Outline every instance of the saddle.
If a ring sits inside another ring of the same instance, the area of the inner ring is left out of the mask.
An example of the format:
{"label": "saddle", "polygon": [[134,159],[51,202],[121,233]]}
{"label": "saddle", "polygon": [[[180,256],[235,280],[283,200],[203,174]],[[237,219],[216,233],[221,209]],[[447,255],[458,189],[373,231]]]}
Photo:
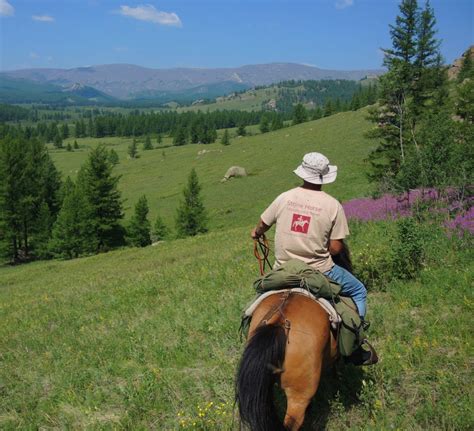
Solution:
{"label": "saddle", "polygon": [[[349,356],[359,347],[364,339],[364,324],[361,320],[356,306],[352,298],[340,295],[341,286],[304,262],[297,259],[292,259],[279,267],[258,278],[253,285],[259,296],[244,313],[241,324],[241,331],[245,330],[249,325],[252,313],[263,298],[261,297],[269,292],[277,292],[300,289],[299,293],[304,294],[309,297],[315,297],[318,301],[323,299],[330,303],[331,309],[336,311],[337,317],[330,323],[337,325],[339,351],[342,356]],[[329,307],[324,307],[326,311]]]}
{"label": "saddle", "polygon": [[335,309],[328,300],[322,298],[318,298],[311,293],[307,290],[302,288],[293,288],[291,289],[285,289],[268,291],[265,293],[257,297],[247,308],[244,312],[244,318],[251,318],[254,312],[263,300],[270,296],[284,292],[289,292],[299,294],[307,297],[319,303],[326,312],[327,312],[329,320],[333,329],[337,329],[338,324],[342,321],[340,316],[337,313]]}

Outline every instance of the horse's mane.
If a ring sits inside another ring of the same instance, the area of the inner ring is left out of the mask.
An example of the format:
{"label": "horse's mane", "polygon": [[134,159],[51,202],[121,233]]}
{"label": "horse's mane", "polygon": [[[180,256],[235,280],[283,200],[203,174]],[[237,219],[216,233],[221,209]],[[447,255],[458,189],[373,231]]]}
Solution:
{"label": "horse's mane", "polygon": [[336,255],[332,256],[332,258],[335,264],[342,267],[352,273],[353,271],[353,267],[351,259],[349,247],[345,241],[343,241],[343,247],[340,253]]}

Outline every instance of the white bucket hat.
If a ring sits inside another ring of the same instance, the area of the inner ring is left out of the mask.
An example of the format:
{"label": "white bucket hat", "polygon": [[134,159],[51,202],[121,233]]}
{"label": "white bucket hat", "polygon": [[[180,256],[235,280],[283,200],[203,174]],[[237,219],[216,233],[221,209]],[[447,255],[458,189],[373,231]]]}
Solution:
{"label": "white bucket hat", "polygon": [[326,184],[334,182],[337,176],[337,166],[329,165],[329,160],[322,153],[313,152],[305,155],[301,164],[293,172],[305,181],[314,184]]}

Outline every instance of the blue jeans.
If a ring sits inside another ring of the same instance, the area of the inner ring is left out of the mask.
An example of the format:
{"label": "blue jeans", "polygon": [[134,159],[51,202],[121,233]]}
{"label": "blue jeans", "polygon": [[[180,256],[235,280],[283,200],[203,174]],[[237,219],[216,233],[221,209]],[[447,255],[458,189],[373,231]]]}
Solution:
{"label": "blue jeans", "polygon": [[341,293],[342,294],[349,296],[353,299],[358,309],[360,315],[363,319],[366,313],[366,305],[367,291],[364,285],[348,271],[338,265],[334,265],[332,269],[324,273],[327,276],[342,286]]}

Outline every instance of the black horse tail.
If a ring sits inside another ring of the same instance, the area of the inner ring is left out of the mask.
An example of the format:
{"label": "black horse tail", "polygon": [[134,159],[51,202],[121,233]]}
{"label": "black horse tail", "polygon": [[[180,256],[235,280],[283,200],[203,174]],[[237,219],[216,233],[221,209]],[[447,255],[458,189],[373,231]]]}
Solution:
{"label": "black horse tail", "polygon": [[272,431],[285,430],[277,415],[273,397],[273,388],[283,371],[282,367],[285,355],[286,339],[285,329],[280,325],[269,324],[261,326],[257,329],[245,348],[237,373],[236,386],[236,400],[238,404],[241,421],[253,431]]}

